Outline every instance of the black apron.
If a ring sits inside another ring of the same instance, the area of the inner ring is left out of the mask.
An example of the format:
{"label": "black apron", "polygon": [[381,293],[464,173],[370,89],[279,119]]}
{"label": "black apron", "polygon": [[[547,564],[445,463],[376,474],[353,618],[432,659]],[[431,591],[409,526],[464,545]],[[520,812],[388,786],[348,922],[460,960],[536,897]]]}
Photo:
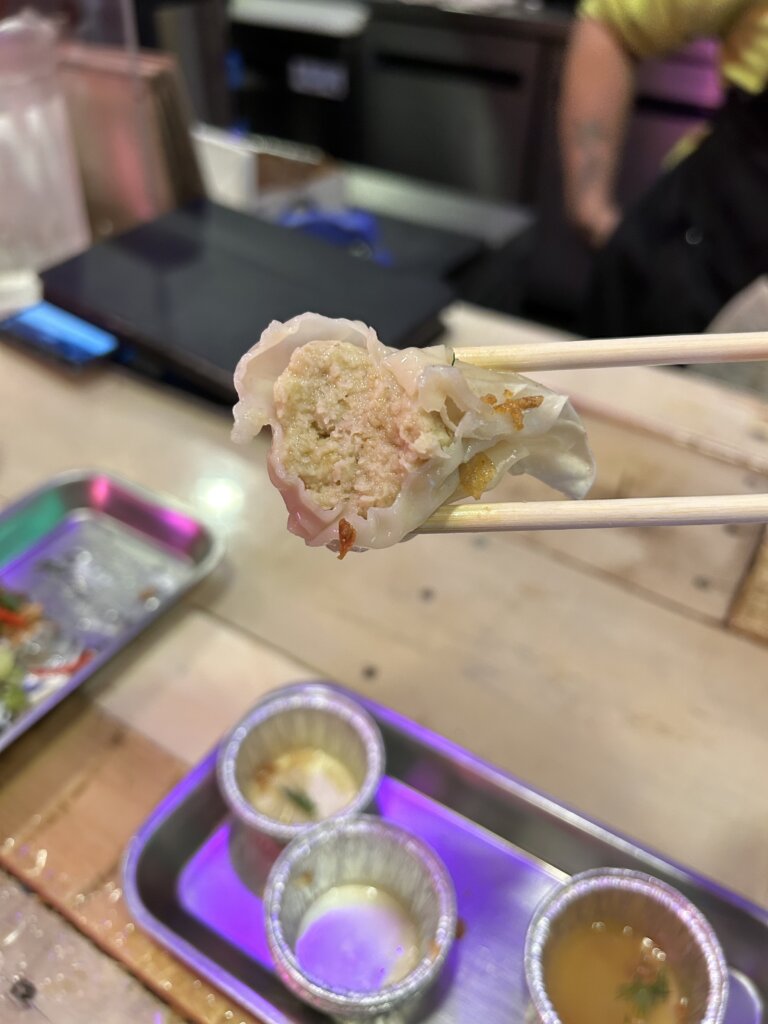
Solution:
{"label": "black apron", "polygon": [[756,96],[734,91],[714,121],[711,132],[696,151],[660,179],[628,213],[606,246],[597,254],[584,325],[585,335],[601,337],[702,332],[730,299],[762,274],[768,273],[768,90]]}

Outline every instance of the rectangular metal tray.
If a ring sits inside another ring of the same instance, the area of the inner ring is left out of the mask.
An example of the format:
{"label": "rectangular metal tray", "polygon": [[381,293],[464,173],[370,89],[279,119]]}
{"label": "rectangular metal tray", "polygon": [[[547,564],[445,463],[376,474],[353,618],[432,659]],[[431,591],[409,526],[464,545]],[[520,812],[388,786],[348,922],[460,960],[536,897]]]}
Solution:
{"label": "rectangular metal tray", "polygon": [[55,624],[60,649],[93,651],[92,659],[76,672],[50,674],[30,692],[31,706],[0,730],[0,752],[6,748],[210,572],[223,554],[223,547],[208,528],[170,500],[104,473],[75,471],[54,478],[0,512],[0,583],[41,603],[45,617]]}
{"label": "rectangular metal tray", "polygon": [[[379,814],[421,835],[442,857],[455,881],[462,932],[432,999],[419,1020],[427,1024],[522,1024],[527,1006],[522,960],[524,936],[535,906],[549,890],[569,875],[594,867],[625,867],[649,872],[682,890],[705,913],[718,933],[732,972],[726,1024],[760,1024],[768,991],[768,913],[705,879],[569,810],[394,712],[349,693],[372,714],[383,732],[388,772],[378,798]],[[259,887],[232,862],[238,833],[217,790],[214,752],[166,797],[127,847],[123,882],[128,903],[138,923],[194,970],[268,1024],[307,1024],[324,1019],[288,994],[276,976],[266,942]]]}

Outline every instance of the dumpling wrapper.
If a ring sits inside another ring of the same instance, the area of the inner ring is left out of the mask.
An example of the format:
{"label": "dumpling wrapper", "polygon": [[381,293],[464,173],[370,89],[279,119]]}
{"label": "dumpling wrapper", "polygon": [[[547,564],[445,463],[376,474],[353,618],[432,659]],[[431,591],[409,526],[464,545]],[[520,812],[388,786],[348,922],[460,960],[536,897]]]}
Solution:
{"label": "dumpling wrapper", "polygon": [[[447,346],[400,350],[384,347],[373,330],[362,323],[307,313],[284,323],[272,322],[254,347],[240,359],[233,378],[239,399],[234,409],[233,441],[247,443],[269,424],[274,435],[268,461],[269,476],[282,495],[289,513],[288,528],[312,546],[326,545],[338,551],[340,522],[344,519],[353,528],[355,548],[385,548],[409,536],[443,503],[467,497],[460,480],[460,468],[484,452],[483,491],[493,488],[505,473],[528,474],[572,497],[583,498],[593,483],[595,467],[584,429],[569,400],[522,376],[480,369],[467,364],[452,365],[453,354]],[[390,371],[416,408],[438,414],[452,435],[450,442],[406,474],[396,498],[389,507],[369,507],[365,516],[357,513],[351,501],[340,501],[332,508],[321,508],[300,477],[286,468],[283,456],[285,435],[275,402],[275,386],[297,348],[315,341],[341,341],[365,349],[376,366]],[[521,430],[511,416],[495,410],[491,402],[505,403],[511,394],[515,399],[542,396],[541,404],[525,412]]]}

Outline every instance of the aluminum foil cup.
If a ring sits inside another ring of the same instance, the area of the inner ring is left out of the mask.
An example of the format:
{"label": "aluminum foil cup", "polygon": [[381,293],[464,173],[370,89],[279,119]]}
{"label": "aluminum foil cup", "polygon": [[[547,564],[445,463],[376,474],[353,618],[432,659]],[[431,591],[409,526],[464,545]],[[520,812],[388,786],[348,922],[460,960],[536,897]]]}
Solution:
{"label": "aluminum foil cup", "polygon": [[281,822],[257,810],[247,798],[243,788],[245,780],[253,777],[259,768],[287,751],[303,747],[316,747],[335,757],[345,765],[358,785],[357,793],[351,802],[328,820],[355,815],[372,806],[384,771],[384,748],[380,732],[370,716],[353,701],[312,684],[302,687],[292,687],[285,692],[270,695],[247,715],[221,744],[217,764],[217,776],[222,795],[234,816],[246,826],[271,840],[275,856],[280,848],[308,829],[316,826],[316,821],[289,823]]}
{"label": "aluminum foil cup", "polygon": [[710,925],[697,908],[674,888],[646,874],[621,869],[599,869],[579,874],[547,898],[537,910],[527,933],[524,961],[526,978],[534,1009],[533,1019],[543,1024],[562,1024],[548,996],[544,976],[544,963],[549,943],[578,924],[608,919],[625,920],[652,937],[665,951],[688,998],[686,1024],[721,1024],[725,1015],[727,999],[728,973],[722,950]]}
{"label": "aluminum foil cup", "polygon": [[[456,935],[456,902],[452,881],[443,863],[423,842],[397,826],[370,816],[322,824],[292,843],[279,857],[270,875],[264,900],[268,942],[279,973],[286,986],[307,1004],[341,1021],[407,1020],[417,1012],[423,998],[440,973]],[[298,962],[295,951],[303,920],[310,907],[333,887],[350,884],[372,885],[396,898],[416,926],[421,960],[401,981],[372,992],[330,988],[323,981],[308,974]]]}

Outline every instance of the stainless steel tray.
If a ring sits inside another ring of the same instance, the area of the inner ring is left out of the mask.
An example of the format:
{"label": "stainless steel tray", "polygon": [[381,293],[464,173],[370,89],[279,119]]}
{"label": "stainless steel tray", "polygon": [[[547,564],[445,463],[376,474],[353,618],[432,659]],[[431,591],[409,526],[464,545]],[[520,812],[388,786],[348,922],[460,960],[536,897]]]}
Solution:
{"label": "stainless steel tray", "polygon": [[[760,1024],[768,991],[768,913],[712,883],[555,803],[440,737],[389,710],[348,693],[370,711],[383,731],[388,771],[379,795],[379,813],[419,834],[442,856],[456,884],[461,928],[450,962],[421,1020],[428,1024],[522,1024],[527,1010],[522,961],[524,935],[536,904],[553,886],[570,874],[602,865],[645,870],[683,890],[709,918],[719,936],[732,971],[727,1024]],[[258,885],[251,881],[269,866],[250,863],[251,876],[242,871],[241,835],[228,817],[216,785],[213,753],[169,794],[129,844],[124,863],[125,894],[135,919],[165,947],[268,1024],[307,1024],[324,1019],[289,995],[276,977],[266,943]]]}
{"label": "stainless steel tray", "polygon": [[10,589],[23,592],[42,604],[46,618],[56,624],[58,650],[73,653],[92,651],[91,661],[72,673],[52,671],[67,660],[66,653],[58,653],[47,666],[47,675],[29,691],[30,707],[0,729],[0,752],[84,681],[210,571],[222,555],[222,545],[205,526],[171,501],[105,473],[76,471],[55,478],[0,512],[0,582]]}

